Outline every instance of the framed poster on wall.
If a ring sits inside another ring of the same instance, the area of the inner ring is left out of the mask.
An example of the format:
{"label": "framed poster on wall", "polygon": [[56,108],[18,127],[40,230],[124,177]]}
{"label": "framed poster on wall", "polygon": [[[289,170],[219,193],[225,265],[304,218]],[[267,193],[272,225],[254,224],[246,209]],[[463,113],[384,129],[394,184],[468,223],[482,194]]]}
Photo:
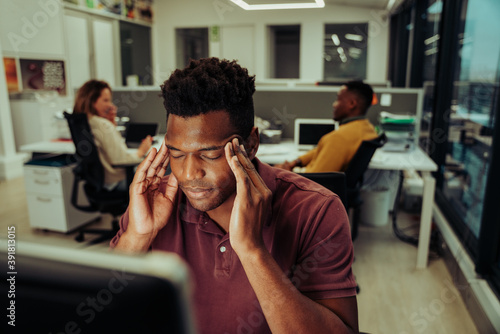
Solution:
{"label": "framed poster on wall", "polygon": [[66,94],[66,89],[65,70],[64,61],[56,60],[44,60],[24,59],[20,59],[20,69],[22,84],[22,90],[56,90],[60,95],[65,96]]}

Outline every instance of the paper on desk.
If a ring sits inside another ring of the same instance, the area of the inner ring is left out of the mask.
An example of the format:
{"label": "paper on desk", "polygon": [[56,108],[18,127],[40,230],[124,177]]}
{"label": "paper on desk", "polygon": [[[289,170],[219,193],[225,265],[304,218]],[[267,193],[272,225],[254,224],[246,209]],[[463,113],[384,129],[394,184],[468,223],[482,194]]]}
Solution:
{"label": "paper on desk", "polygon": [[390,106],[392,103],[392,96],[391,94],[383,93],[382,95],[381,93],[380,104],[382,106]]}
{"label": "paper on desk", "polygon": [[261,155],[277,155],[286,154],[290,153],[290,150],[288,150],[281,148],[277,145],[260,145],[258,150],[258,154]]}
{"label": "paper on desk", "polygon": [[414,116],[397,114],[390,113],[386,111],[381,111],[380,114],[380,118],[382,122],[386,122],[391,123],[389,122],[400,123],[413,123],[415,120]]}

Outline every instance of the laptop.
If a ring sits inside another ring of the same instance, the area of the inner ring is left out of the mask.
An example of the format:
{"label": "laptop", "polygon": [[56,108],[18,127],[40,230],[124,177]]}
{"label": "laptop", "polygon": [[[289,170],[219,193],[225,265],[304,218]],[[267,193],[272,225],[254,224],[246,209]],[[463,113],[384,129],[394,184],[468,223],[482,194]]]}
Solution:
{"label": "laptop", "polygon": [[153,137],[157,135],[158,123],[129,123],[126,132],[125,136],[125,140],[127,147],[132,148],[138,148],[144,138],[145,138],[149,135]]}
{"label": "laptop", "polygon": [[323,135],[324,135],[334,130],[336,125],[333,119],[316,119],[296,118],[295,121],[294,138],[294,142],[296,146],[299,150],[309,150],[315,147]]}

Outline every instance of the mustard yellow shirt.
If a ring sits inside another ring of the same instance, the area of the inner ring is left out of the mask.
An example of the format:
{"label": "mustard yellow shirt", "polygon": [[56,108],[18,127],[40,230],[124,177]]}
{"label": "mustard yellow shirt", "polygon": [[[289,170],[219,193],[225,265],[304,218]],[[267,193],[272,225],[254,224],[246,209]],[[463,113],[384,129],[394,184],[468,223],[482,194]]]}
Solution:
{"label": "mustard yellow shirt", "polygon": [[316,147],[305,154],[299,157],[307,173],[324,172],[345,171],[347,167],[360,145],[362,141],[376,138],[377,134],[373,125],[366,119],[357,119],[338,126],[339,128],[323,136]]}

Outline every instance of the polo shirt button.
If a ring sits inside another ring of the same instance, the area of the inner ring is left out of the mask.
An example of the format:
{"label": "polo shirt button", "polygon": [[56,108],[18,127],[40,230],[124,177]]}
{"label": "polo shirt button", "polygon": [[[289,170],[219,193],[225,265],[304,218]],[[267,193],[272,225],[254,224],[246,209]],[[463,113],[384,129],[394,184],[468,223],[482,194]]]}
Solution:
{"label": "polo shirt button", "polygon": [[226,251],[226,247],[225,246],[221,246],[220,248],[220,252],[223,253]]}

